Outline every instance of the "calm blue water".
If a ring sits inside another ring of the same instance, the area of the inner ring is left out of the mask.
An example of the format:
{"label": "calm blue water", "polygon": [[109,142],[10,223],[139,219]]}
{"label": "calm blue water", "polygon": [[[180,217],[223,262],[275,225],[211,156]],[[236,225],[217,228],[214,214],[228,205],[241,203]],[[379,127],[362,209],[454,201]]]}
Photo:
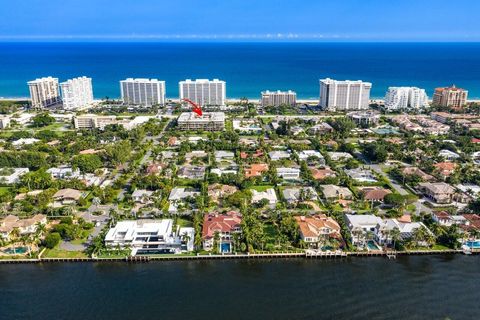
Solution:
{"label": "calm blue water", "polygon": [[373,82],[372,97],[383,97],[388,86],[417,86],[426,88],[431,97],[434,87],[454,84],[470,90],[470,98],[480,97],[480,43],[332,43],[43,43],[0,43],[0,97],[28,97],[27,81],[37,77],[50,75],[58,77],[62,80],[81,75],[92,76],[94,83],[94,94],[97,98],[120,96],[118,80],[128,77],[154,77],[167,81],[167,97],[178,97],[178,81],[188,78],[219,78],[227,81],[227,96],[232,98],[245,96],[258,99],[260,91],[267,89],[294,89],[300,98],[317,98],[319,90],[318,79],[326,77],[345,79],[360,79]]}
{"label": "calm blue water", "polygon": [[134,319],[247,319],[366,319],[370,320],[397,319],[421,320],[426,319],[479,319],[480,309],[480,285],[479,256],[452,255],[448,256],[421,256],[399,257],[393,261],[383,258],[365,258],[334,260],[312,260],[300,259],[240,261],[185,261],[138,264],[116,263],[68,263],[29,265],[0,265],[0,319],[67,319],[71,320]]}

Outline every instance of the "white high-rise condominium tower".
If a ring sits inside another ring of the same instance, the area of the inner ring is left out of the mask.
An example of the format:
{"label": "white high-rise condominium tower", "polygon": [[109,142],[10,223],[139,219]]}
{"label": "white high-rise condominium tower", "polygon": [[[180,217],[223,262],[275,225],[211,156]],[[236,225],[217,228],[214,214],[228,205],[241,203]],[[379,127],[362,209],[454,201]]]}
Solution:
{"label": "white high-rise condominium tower", "polygon": [[33,108],[45,108],[56,104],[60,102],[61,100],[59,93],[59,87],[58,78],[48,77],[44,77],[34,80],[30,81],[26,84],[28,84]]}
{"label": "white high-rise condominium tower", "polygon": [[428,97],[424,89],[422,89],[415,87],[389,87],[385,97],[385,109],[388,111],[392,111],[412,109],[418,109],[425,108],[429,107],[428,101]]}
{"label": "white high-rise condominium tower", "polygon": [[332,111],[344,111],[368,109],[370,96],[370,92],[372,84],[368,82],[347,80],[343,81],[339,81],[328,78],[320,80],[320,100],[319,105],[324,109]]}
{"label": "white high-rise condominium tower", "polygon": [[295,106],[296,102],[296,93],[290,90],[288,91],[268,91],[268,90],[261,93],[262,96],[261,99],[262,106],[266,107],[267,106],[275,106],[286,105]]}
{"label": "white high-rise condominium tower", "polygon": [[198,79],[194,81],[187,79],[187,80],[179,82],[179,87],[180,99],[186,98],[191,100],[196,103],[200,104],[202,106],[224,106],[226,98],[226,82],[218,79],[209,80],[207,79]]}
{"label": "white high-rise condominium tower", "polygon": [[156,79],[147,79],[137,78],[139,79],[128,78],[128,79],[120,81],[121,95],[123,102],[129,104],[148,106],[157,105],[165,105],[165,81],[160,81]]}
{"label": "white high-rise condominium tower", "polygon": [[93,100],[92,79],[84,76],[82,77],[74,78],[61,83],[60,85],[62,96],[63,105],[64,109],[69,110],[73,110],[92,104]]}

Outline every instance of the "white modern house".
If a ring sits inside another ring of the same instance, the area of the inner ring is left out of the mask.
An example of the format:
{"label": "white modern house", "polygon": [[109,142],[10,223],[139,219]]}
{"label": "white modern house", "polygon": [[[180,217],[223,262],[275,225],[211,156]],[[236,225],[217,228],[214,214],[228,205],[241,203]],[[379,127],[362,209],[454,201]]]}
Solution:
{"label": "white modern house", "polygon": [[306,161],[310,158],[315,158],[323,165],[325,164],[325,160],[321,153],[319,151],[315,150],[302,150],[304,151],[299,151],[297,154],[299,158],[300,161]]}
{"label": "white modern house", "polygon": [[406,240],[411,238],[416,230],[420,228],[424,228],[425,230],[433,235],[429,229],[421,222],[402,222],[396,219],[385,219],[377,225],[376,230],[376,241],[380,244],[385,244],[389,245],[393,243],[394,239],[392,237],[392,232],[395,228],[399,234],[399,240]]}
{"label": "white modern house", "polygon": [[132,250],[131,255],[134,256],[140,254],[165,254],[188,252],[193,251],[194,247],[194,228],[183,228],[178,226],[174,229],[174,222],[170,219],[164,219],[162,220],[134,220],[120,221],[112,228],[108,232],[105,238],[105,245],[110,248],[128,248]]}
{"label": "white modern house", "polygon": [[446,149],[443,149],[439,151],[438,155],[439,157],[443,157],[444,159],[452,161],[457,159],[460,158],[460,155],[450,150]]}
{"label": "white modern house", "polygon": [[188,199],[186,198],[194,198],[200,195],[200,192],[195,189],[191,188],[180,187],[176,187],[171,190],[168,200],[169,200],[169,205],[168,212],[171,213],[175,214],[179,213],[179,206],[180,206],[186,202],[184,201]]}
{"label": "white modern house", "polygon": [[279,150],[281,151],[272,151],[268,153],[269,156],[272,161],[278,161],[284,159],[289,159],[291,155],[290,151],[285,151]]}
{"label": "white modern house", "polygon": [[353,157],[350,153],[344,152],[328,152],[328,154],[332,161],[340,161],[347,160],[353,158]]}
{"label": "white modern house", "polygon": [[369,237],[373,240],[375,236],[376,232],[377,225],[382,224],[382,219],[374,215],[357,215],[345,214],[346,224],[349,230],[353,245],[363,245],[366,239]]}
{"label": "white modern house", "polygon": [[22,176],[29,172],[29,168],[1,168],[0,171],[0,183],[7,184],[13,184],[19,182],[21,177]]}
{"label": "white modern house", "polygon": [[51,174],[52,178],[57,179],[69,179],[80,178],[81,174],[79,169],[75,169],[75,171],[72,167],[66,166],[62,166],[60,167],[55,167],[49,168],[46,172]]}
{"label": "white modern house", "polygon": [[276,204],[278,200],[274,189],[273,188],[269,188],[264,191],[258,191],[253,189],[251,190],[252,194],[252,203],[258,203],[263,199],[264,199],[268,200],[268,204],[271,208],[275,207]]}
{"label": "white modern house", "polygon": [[298,180],[300,177],[300,169],[296,168],[288,167],[280,167],[276,169],[277,175],[277,176],[286,180]]}
{"label": "white modern house", "polygon": [[349,169],[351,170],[345,169],[344,172],[351,178],[359,182],[374,183],[378,181],[371,171],[364,169],[356,168],[358,169]]}

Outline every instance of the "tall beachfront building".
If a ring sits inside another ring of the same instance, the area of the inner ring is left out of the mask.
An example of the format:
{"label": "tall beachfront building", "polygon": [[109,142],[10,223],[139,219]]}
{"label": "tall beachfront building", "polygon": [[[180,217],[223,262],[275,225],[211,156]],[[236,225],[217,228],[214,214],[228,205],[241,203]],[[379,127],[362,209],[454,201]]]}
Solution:
{"label": "tall beachfront building", "polygon": [[453,107],[457,108],[461,107],[465,105],[467,100],[468,92],[466,89],[458,88],[454,85],[451,87],[436,88],[433,97],[433,105],[445,107]]}
{"label": "tall beachfront building", "polygon": [[320,100],[319,105],[324,109],[332,111],[344,111],[368,109],[369,106],[370,92],[372,84],[368,82],[364,82],[360,80],[354,81],[347,80],[343,81],[334,80],[329,78],[320,80]]}
{"label": "tall beachfront building", "polygon": [[165,105],[165,81],[160,81],[156,79],[146,79],[140,78],[134,79],[129,77],[128,79],[120,81],[121,95],[123,102],[128,104],[148,106],[157,105]]}
{"label": "tall beachfront building", "polygon": [[197,79],[193,82],[191,79],[187,79],[187,80],[179,82],[179,91],[180,99],[189,99],[198,104],[202,106],[224,106],[226,99],[226,82],[218,79],[209,80],[207,79]]}
{"label": "tall beachfront building", "polygon": [[55,105],[61,102],[59,91],[59,85],[58,78],[48,77],[38,78],[38,79],[27,82],[29,88],[32,105],[33,109],[34,108],[40,109]]}
{"label": "tall beachfront building", "polygon": [[90,105],[93,101],[92,79],[84,76],[81,77],[70,79],[64,82],[60,83],[63,105],[64,109],[69,110],[73,110]]}
{"label": "tall beachfront building", "polygon": [[392,111],[412,109],[420,109],[429,107],[428,101],[428,97],[424,89],[422,89],[415,87],[389,87],[387,92],[385,96],[385,109],[388,111]]}
{"label": "tall beachfront building", "polygon": [[261,93],[261,103],[263,107],[270,106],[275,106],[286,105],[295,106],[296,104],[296,93],[290,90],[288,91],[279,91],[281,90],[273,91],[268,91],[268,90]]}

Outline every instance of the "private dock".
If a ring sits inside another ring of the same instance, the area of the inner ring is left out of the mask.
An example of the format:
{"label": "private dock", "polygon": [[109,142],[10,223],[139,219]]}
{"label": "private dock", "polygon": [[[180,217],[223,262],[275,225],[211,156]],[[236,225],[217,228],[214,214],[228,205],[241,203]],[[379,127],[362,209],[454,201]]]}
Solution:
{"label": "private dock", "polygon": [[[337,251],[327,251],[307,250],[304,252],[280,252],[270,253],[212,254],[182,255],[135,256],[125,257],[99,258],[44,258],[20,259],[0,259],[0,264],[42,263],[75,262],[116,262],[139,263],[147,263],[153,261],[170,261],[193,260],[223,260],[246,259],[280,259],[297,258],[320,259],[329,259],[355,257],[384,257],[390,259],[395,259],[399,256],[424,255],[464,254],[466,253],[462,249],[452,250],[421,250],[399,251],[383,251],[377,250],[373,251],[355,251],[351,252]],[[476,255],[480,253],[480,249],[472,249],[469,254]]]}

